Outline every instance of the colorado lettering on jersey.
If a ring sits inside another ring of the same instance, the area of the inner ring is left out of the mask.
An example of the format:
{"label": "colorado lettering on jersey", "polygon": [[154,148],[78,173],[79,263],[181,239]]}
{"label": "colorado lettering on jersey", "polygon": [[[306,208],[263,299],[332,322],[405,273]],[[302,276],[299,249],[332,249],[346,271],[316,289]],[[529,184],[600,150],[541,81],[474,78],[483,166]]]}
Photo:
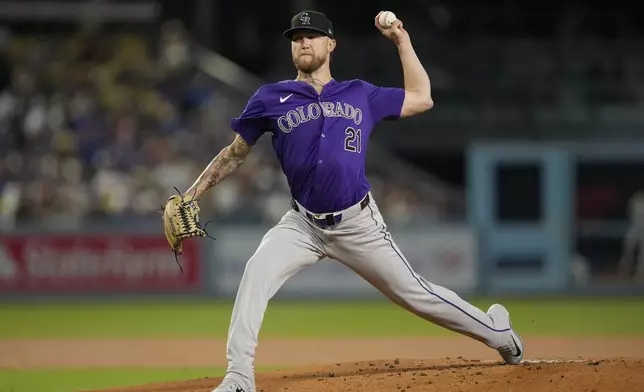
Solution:
{"label": "colorado lettering on jersey", "polygon": [[277,120],[278,127],[285,133],[289,133],[300,125],[319,118],[321,115],[325,117],[342,117],[353,121],[356,125],[360,125],[363,118],[363,114],[361,108],[354,108],[351,104],[339,102],[318,102],[303,106],[299,106],[294,109],[289,110],[285,115],[280,116]]}
{"label": "colorado lettering on jersey", "polygon": [[271,133],[271,142],[288,182],[292,197],[312,213],[325,213],[342,210],[360,201],[371,188],[366,178],[365,164],[367,143],[374,127],[383,120],[397,119],[400,115],[405,96],[405,90],[401,88],[379,87],[362,80],[337,81],[332,78],[319,93],[308,83],[293,80],[264,85],[251,97],[240,116],[231,120],[231,128],[253,146],[264,133]]}

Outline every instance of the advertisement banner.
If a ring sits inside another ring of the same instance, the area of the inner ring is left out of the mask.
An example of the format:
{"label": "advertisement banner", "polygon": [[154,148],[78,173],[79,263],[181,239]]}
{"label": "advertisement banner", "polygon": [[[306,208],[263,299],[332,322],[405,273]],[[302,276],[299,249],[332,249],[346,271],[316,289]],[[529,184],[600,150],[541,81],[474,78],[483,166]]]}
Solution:
{"label": "advertisement banner", "polygon": [[[392,230],[394,240],[413,269],[430,282],[441,285],[461,293],[473,292],[478,286],[478,270],[476,240],[472,230],[465,226],[433,226],[429,228],[400,230]],[[350,269],[337,261],[329,259],[323,259],[315,264],[306,268],[288,280],[278,292],[278,296],[294,297],[309,296],[327,297],[360,296],[382,296],[379,292]],[[212,278],[220,294],[224,296],[234,296],[248,260],[252,256],[266,231],[253,228],[229,228],[217,234],[218,241],[213,244],[212,253],[216,260],[216,266],[212,271]],[[406,268],[400,259],[392,259],[392,268]]]}
{"label": "advertisement banner", "polygon": [[184,242],[184,252],[179,258],[185,273],[182,273],[164,237],[156,235],[78,235],[5,235],[0,238],[0,292],[31,293],[97,292],[106,293],[185,292],[195,290],[200,283],[201,274],[199,246],[191,241]]}

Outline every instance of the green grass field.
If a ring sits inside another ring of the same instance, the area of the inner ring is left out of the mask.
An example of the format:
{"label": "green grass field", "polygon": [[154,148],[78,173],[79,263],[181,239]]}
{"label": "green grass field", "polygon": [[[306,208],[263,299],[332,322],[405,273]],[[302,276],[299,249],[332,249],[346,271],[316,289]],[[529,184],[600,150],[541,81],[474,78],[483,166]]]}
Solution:
{"label": "green grass field", "polygon": [[[226,337],[232,303],[213,302],[209,303],[177,303],[169,304],[145,303],[66,305],[0,305],[0,339],[32,338],[127,337]],[[444,336],[452,333],[427,322],[386,301],[363,302],[275,302],[270,304],[262,328],[262,336],[287,337],[422,336]],[[644,299],[593,299],[519,300],[503,301],[511,313],[515,327],[527,335],[620,335],[644,335]],[[485,310],[494,301],[488,300],[474,300],[474,304]]]}
{"label": "green grass field", "polygon": [[140,385],[152,382],[158,382],[205,377],[211,377],[222,374],[226,370],[221,368],[213,369],[192,368],[182,369],[165,369],[143,368],[130,369],[126,368],[104,368],[99,369],[84,369],[60,370],[56,369],[20,370],[12,370],[0,369],[0,391],[6,392],[39,391],[56,392],[85,390],[99,388],[106,388],[133,385]]}
{"label": "green grass field", "polygon": [[[0,305],[0,339],[75,338],[156,338],[160,337],[191,338],[207,337],[226,338],[232,302],[176,303],[169,304],[145,303],[64,305],[60,304],[27,305],[7,304]],[[263,324],[262,337],[358,337],[449,336],[453,333],[432,325],[386,301],[366,302],[271,302]],[[503,301],[512,314],[514,326],[525,336],[644,336],[644,299],[607,299],[589,298],[581,299],[517,300]],[[222,375],[223,369],[110,369],[60,370],[54,369],[22,370],[0,369],[0,391],[27,392],[37,391],[62,392],[127,385],[144,384],[149,382]],[[494,301],[477,299],[474,304],[485,309]]]}

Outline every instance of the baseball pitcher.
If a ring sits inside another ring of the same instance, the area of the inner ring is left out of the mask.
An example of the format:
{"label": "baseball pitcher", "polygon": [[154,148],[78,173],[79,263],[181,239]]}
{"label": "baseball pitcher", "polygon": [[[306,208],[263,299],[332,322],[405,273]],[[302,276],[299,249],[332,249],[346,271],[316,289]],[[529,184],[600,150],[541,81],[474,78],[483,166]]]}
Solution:
{"label": "baseball pitcher", "polygon": [[384,221],[365,175],[365,160],[370,134],[379,122],[422,114],[433,107],[429,77],[415,53],[410,38],[401,21],[379,12],[375,19],[376,28],[397,47],[404,75],[404,88],[379,87],[362,80],[337,81],[331,75],[329,58],[336,46],[333,25],[324,13],[306,10],[295,15],[284,35],[291,43],[293,62],[297,70],[297,78],[265,85],[256,91],[239,117],[230,121],[237,138],[216,156],[193,185],[179,197],[193,207],[184,209],[184,222],[190,211],[198,211],[193,200],[225,179],[241,166],[252,147],[263,134],[268,133],[292,193],[291,208],[275,226],[266,233],[253,256],[248,261],[238,289],[230,323],[227,349],[228,367],[224,380],[213,392],[255,392],[254,355],[263,318],[269,301],[290,277],[325,257],[337,260],[361,276],[395,303],[423,318],[453,331],[469,336],[498,351],[507,364],[519,364],[523,356],[523,344],[511,326],[508,310],[497,303],[485,312],[466,302],[452,291],[429,282],[414,271],[397,246]]}

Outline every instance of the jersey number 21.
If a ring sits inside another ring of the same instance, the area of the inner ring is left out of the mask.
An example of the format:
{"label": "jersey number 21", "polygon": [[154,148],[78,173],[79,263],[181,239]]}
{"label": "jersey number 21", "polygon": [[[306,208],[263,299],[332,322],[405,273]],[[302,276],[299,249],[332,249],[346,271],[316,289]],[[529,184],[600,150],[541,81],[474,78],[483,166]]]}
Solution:
{"label": "jersey number 21", "polygon": [[344,147],[346,151],[361,153],[361,130],[352,128],[353,127],[348,127],[345,131],[346,136],[344,144]]}

